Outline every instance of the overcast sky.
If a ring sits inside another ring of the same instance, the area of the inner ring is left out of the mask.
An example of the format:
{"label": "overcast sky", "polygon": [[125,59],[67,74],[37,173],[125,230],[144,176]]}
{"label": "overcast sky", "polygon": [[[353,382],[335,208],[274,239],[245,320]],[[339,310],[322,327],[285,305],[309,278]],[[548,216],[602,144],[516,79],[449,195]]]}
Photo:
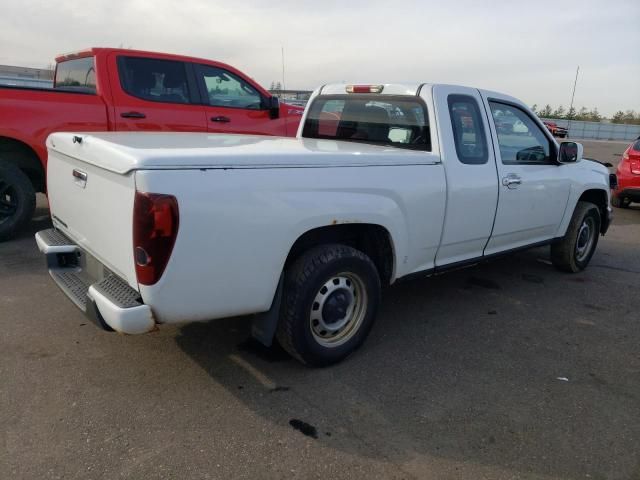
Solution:
{"label": "overcast sky", "polygon": [[569,105],[576,66],[581,67],[574,106],[598,107],[607,116],[618,110],[634,109],[640,112],[640,0],[475,1],[303,0],[292,1],[218,0],[17,0],[3,2],[0,19],[0,64],[46,67],[56,54],[94,46],[120,46],[185,54],[219,60],[236,66],[265,86],[282,78],[281,45],[285,54],[285,82],[288,89],[309,89],[327,82],[353,81],[378,82],[445,82],[498,90],[520,98],[529,104]]}

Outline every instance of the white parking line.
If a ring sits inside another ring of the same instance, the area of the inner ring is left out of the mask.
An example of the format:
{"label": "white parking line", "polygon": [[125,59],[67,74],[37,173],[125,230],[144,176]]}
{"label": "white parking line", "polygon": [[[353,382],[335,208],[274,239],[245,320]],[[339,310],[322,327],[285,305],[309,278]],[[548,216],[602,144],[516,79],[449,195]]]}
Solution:
{"label": "white parking line", "polygon": [[269,378],[248,362],[242,358],[234,354],[228,356],[232,361],[245,370],[267,389],[272,390],[276,388],[276,383]]}

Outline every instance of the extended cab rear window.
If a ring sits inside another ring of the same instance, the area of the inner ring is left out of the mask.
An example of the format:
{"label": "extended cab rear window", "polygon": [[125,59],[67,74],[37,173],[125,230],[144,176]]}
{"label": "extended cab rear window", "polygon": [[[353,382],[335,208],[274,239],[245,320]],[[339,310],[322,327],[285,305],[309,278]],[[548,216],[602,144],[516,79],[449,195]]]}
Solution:
{"label": "extended cab rear window", "polygon": [[54,88],[59,89],[84,93],[96,93],[96,77],[93,56],[80,58],[63,61],[58,63],[56,68]]}
{"label": "extended cab rear window", "polygon": [[385,95],[349,94],[347,95],[329,95],[317,97],[310,106],[303,130],[302,136],[307,138],[330,139],[396,147],[415,150],[431,151],[431,140],[426,106],[419,97]]}

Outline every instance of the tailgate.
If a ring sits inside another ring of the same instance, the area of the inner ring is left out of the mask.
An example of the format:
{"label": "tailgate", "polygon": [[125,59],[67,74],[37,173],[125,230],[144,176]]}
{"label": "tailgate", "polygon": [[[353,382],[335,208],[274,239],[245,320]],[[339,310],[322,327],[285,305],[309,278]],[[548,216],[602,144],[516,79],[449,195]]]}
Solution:
{"label": "tailgate", "polygon": [[49,204],[54,226],[102,263],[111,271],[125,280],[134,288],[138,289],[133,256],[132,222],[135,191],[135,172],[117,173],[97,165],[95,160],[91,163],[81,160],[92,147],[77,140],[82,137],[76,137],[76,144],[72,143],[73,135],[57,133],[48,138],[48,156],[47,183]]}

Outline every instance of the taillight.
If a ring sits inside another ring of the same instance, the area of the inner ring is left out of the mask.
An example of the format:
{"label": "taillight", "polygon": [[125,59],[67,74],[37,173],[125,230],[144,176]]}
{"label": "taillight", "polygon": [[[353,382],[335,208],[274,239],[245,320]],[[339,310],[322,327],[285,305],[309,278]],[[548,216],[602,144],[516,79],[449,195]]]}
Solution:
{"label": "taillight", "polygon": [[137,279],[140,284],[147,285],[153,285],[160,279],[170,258],[177,235],[179,223],[179,217],[178,202],[174,196],[162,194],[136,192],[134,203],[133,228],[133,239],[134,257]]}
{"label": "taillight", "polygon": [[345,88],[347,93],[381,93],[385,85],[347,85]]}
{"label": "taillight", "polygon": [[626,160],[627,159],[629,160],[630,168],[632,174],[640,174],[640,153],[637,153],[633,152],[629,153],[625,152],[625,156],[622,157]]}

